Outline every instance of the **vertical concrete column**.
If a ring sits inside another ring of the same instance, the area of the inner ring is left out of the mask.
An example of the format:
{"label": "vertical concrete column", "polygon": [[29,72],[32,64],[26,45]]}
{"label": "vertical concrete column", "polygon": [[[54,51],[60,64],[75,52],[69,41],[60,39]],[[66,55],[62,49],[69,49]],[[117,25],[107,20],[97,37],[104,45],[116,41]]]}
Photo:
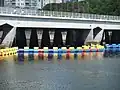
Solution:
{"label": "vertical concrete column", "polygon": [[76,30],[73,30],[72,33],[73,37],[72,38],[72,44],[75,48],[76,44]]}
{"label": "vertical concrete column", "polygon": [[5,37],[2,42],[2,44],[7,45],[5,46],[11,47],[14,39],[16,35],[16,27],[13,27]]}
{"label": "vertical concrete column", "polygon": [[67,31],[63,32],[60,33],[62,33],[62,37],[63,45],[67,44],[66,43],[66,41]]}
{"label": "vertical concrete column", "polygon": [[116,41],[114,40],[115,36],[113,31],[108,31],[109,44],[114,43],[113,41]]}
{"label": "vertical concrete column", "polygon": [[109,39],[108,30],[106,30],[104,31],[105,37],[105,43],[108,44],[109,44]]}
{"label": "vertical concrete column", "polygon": [[2,26],[2,29],[3,33],[1,39],[1,44],[2,42],[6,36],[13,27],[7,24],[6,24]]}
{"label": "vertical concrete column", "polygon": [[50,44],[53,45],[53,43],[55,31],[49,31],[50,40]]}
{"label": "vertical concrete column", "polygon": [[30,43],[31,30],[32,29],[26,29],[25,32],[26,40],[28,48]]}
{"label": "vertical concrete column", "polygon": [[0,43],[2,40],[3,31],[0,31]]}
{"label": "vertical concrete column", "polygon": [[41,43],[43,32],[43,30],[38,29],[37,32],[38,39],[38,43],[39,47],[41,47]]}
{"label": "vertical concrete column", "polygon": [[93,29],[92,27],[87,37],[86,38],[84,43],[87,43],[85,42],[89,41],[93,40]]}
{"label": "vertical concrete column", "polygon": [[97,41],[101,42],[102,38],[103,38],[104,30],[103,28],[95,37],[94,40]]}

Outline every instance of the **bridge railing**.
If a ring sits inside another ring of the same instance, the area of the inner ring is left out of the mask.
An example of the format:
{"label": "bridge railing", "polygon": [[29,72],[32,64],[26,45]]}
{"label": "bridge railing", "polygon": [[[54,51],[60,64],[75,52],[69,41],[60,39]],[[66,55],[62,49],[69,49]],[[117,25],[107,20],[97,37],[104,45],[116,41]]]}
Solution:
{"label": "bridge railing", "polygon": [[26,9],[14,8],[0,7],[0,14],[10,14],[14,15],[12,14],[19,15],[26,15],[41,16],[46,16],[55,17],[59,17],[74,18],[78,18],[93,19],[108,20],[120,20],[120,16],[116,16],[104,15],[90,14],[83,13],[79,13],[65,12],[51,11],[36,10],[34,9]]}

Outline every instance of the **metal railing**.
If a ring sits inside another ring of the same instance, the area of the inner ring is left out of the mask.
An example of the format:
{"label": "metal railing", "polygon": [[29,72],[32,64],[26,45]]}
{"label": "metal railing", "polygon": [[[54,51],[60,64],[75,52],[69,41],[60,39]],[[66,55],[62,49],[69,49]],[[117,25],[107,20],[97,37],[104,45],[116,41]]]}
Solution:
{"label": "metal railing", "polygon": [[1,7],[0,8],[0,14],[5,14],[20,15],[27,15],[38,16],[42,16],[57,17],[61,17],[74,18],[78,18],[93,19],[108,20],[120,20],[120,16],[116,16],[104,15],[91,14],[79,13],[65,12],[51,11],[50,11],[36,10],[38,9],[34,10],[36,9],[27,9],[15,8]]}

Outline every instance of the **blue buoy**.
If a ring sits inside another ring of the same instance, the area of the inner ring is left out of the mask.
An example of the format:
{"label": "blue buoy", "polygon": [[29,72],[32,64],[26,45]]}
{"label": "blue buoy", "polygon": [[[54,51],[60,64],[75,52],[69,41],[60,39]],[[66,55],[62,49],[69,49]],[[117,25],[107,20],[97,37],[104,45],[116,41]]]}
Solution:
{"label": "blue buoy", "polygon": [[54,50],[54,53],[58,53],[58,50]]}
{"label": "blue buoy", "polygon": [[54,52],[54,50],[53,49],[49,49],[48,52],[48,53],[53,54]]}
{"label": "blue buoy", "polygon": [[29,49],[29,54],[34,54],[34,49]]}
{"label": "blue buoy", "polygon": [[78,49],[74,49],[74,53],[77,54],[79,53],[79,50]]}
{"label": "blue buoy", "polygon": [[29,49],[24,49],[24,53],[29,53]]}
{"label": "blue buoy", "polygon": [[90,49],[86,49],[85,52],[90,52]]}
{"label": "blue buoy", "polygon": [[18,51],[18,55],[20,53],[24,54],[24,49],[19,49]]}
{"label": "blue buoy", "polygon": [[38,53],[38,50],[34,50],[34,53]]}
{"label": "blue buoy", "polygon": [[60,47],[58,50],[58,54],[62,54],[62,49]]}

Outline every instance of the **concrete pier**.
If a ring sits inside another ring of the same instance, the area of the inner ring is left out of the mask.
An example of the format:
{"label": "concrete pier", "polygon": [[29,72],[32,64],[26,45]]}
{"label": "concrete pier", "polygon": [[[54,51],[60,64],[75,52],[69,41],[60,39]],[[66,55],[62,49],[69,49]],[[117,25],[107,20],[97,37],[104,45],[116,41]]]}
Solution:
{"label": "concrete pier", "polygon": [[[17,27],[16,32],[12,46],[19,46],[17,47],[22,48],[26,46],[27,46],[31,48],[36,47],[48,47],[50,48],[55,47],[70,46],[74,46],[74,47],[83,45],[86,41],[92,40],[96,40],[101,41],[101,45],[103,41],[107,43],[107,44],[116,43],[116,44],[120,43],[120,34],[119,36],[120,31],[118,30],[106,30],[102,28],[98,27],[95,28],[90,30],[91,29],[68,29],[52,28],[23,28]],[[1,40],[3,40],[7,34],[8,34],[12,27],[6,24],[2,26],[1,27]]]}

